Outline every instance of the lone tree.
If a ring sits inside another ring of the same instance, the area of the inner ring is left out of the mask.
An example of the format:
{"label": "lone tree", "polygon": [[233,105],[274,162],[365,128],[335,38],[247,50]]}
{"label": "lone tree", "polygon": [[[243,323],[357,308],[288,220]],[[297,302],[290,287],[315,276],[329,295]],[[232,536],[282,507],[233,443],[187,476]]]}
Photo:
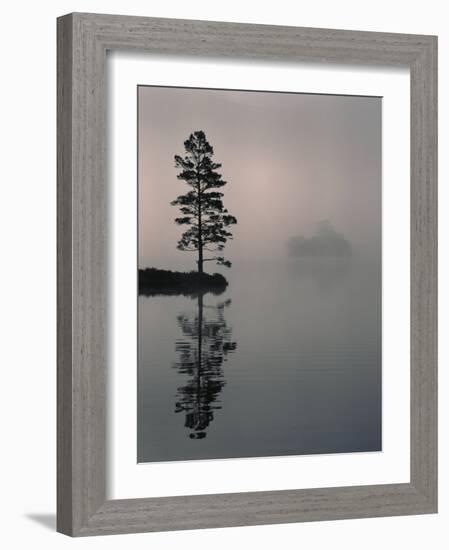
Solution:
{"label": "lone tree", "polygon": [[198,255],[197,264],[199,273],[203,273],[203,263],[207,261],[215,261],[219,265],[230,267],[231,263],[221,255],[209,257],[204,257],[205,253],[222,252],[228,239],[232,239],[232,234],[229,227],[237,223],[237,219],[224,208],[222,200],[223,193],[216,191],[227,183],[217,171],[222,165],[212,160],[213,152],[213,147],[209,144],[203,131],[195,131],[184,143],[186,153],[184,157],[175,154],[175,167],[181,170],[176,177],[186,182],[190,189],[187,193],[177,197],[171,204],[179,206],[182,216],[175,219],[176,224],[189,226],[178,241],[177,248],[183,251],[196,251]]}

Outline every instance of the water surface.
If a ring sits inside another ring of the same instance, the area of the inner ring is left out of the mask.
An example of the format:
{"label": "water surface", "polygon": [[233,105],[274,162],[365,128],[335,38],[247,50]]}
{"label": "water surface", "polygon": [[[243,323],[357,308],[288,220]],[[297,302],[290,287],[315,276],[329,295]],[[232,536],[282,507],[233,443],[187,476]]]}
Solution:
{"label": "water surface", "polygon": [[299,258],[281,262],[235,262],[231,269],[223,272],[230,282],[222,295],[139,297],[138,434],[137,462],[371,451],[381,450],[381,286],[380,263],[356,258]]}

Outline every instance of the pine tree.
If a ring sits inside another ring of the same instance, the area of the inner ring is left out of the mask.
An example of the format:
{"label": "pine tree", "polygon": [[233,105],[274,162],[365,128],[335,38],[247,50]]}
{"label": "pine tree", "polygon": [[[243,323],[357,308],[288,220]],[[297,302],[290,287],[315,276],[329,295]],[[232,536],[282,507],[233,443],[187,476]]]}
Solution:
{"label": "pine tree", "polygon": [[205,257],[205,253],[222,252],[228,239],[232,239],[232,234],[229,228],[238,221],[224,208],[222,200],[223,193],[216,191],[227,183],[217,171],[222,165],[211,160],[214,152],[203,131],[195,131],[184,143],[186,156],[175,155],[175,167],[181,170],[176,177],[184,181],[190,188],[188,192],[177,197],[171,204],[179,206],[182,216],[175,219],[176,224],[189,226],[178,241],[177,248],[183,251],[194,251],[198,253],[197,265],[199,274],[203,272],[203,263],[207,261],[215,261],[219,265],[230,267],[231,263],[221,255]]}

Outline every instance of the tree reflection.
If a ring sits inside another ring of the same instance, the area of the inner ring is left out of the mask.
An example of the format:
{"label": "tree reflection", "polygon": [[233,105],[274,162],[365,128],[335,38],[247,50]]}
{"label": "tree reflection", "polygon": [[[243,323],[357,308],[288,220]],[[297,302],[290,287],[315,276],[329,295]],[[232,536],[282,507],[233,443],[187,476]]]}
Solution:
{"label": "tree reflection", "polygon": [[214,411],[222,408],[220,394],[226,383],[223,372],[223,364],[227,359],[227,355],[236,349],[237,343],[232,340],[232,331],[227,325],[224,315],[225,309],[230,305],[231,299],[212,306],[203,304],[203,295],[199,294],[197,300],[197,310],[192,313],[183,313],[178,316],[178,323],[185,337],[176,342],[176,350],[179,355],[179,359],[174,365],[178,372],[189,377],[186,385],[179,387],[176,394],[176,400],[175,413],[185,412],[185,427],[190,430],[189,437],[193,439],[204,439],[207,434],[206,430],[214,417]]}

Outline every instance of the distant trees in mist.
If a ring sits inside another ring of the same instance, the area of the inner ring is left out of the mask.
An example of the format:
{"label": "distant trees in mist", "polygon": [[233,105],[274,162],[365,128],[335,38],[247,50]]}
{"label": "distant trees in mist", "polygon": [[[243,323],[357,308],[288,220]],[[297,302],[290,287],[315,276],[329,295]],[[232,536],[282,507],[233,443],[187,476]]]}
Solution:
{"label": "distant trees in mist", "polygon": [[347,257],[352,255],[352,245],[342,234],[337,232],[332,226],[328,220],[319,223],[315,234],[309,237],[299,236],[293,236],[288,240],[287,245],[289,255],[293,257]]}

